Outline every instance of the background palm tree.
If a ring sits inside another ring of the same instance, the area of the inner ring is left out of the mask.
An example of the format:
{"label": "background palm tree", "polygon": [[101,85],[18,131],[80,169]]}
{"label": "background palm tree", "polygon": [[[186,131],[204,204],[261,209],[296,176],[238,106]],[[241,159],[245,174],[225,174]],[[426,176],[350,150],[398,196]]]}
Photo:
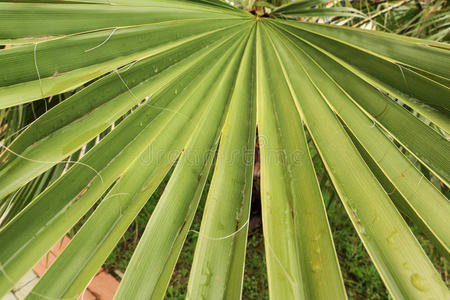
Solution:
{"label": "background palm tree", "polygon": [[[354,226],[393,298],[400,299],[448,299],[448,290],[404,220],[406,214],[448,258],[450,234],[447,224],[450,206],[441,189],[448,187],[450,175],[449,120],[449,48],[447,44],[378,32],[296,21],[300,16],[360,16],[351,8],[323,8],[320,1],[296,2],[278,7],[270,3],[243,3],[244,11],[221,1],[80,0],[72,1],[27,1],[23,3],[0,3],[0,44],[15,46],[0,51],[0,106],[3,115],[0,196],[4,218],[0,232],[0,295],[8,291],[43,255],[93,207],[97,207],[62,254],[27,297],[31,299],[77,299],[166,174],[173,168],[172,175],[151,217],[121,283],[116,299],[162,299],[196,211],[208,175],[212,176],[188,287],[188,299],[240,298],[249,218],[256,138],[260,148],[262,215],[270,296],[275,299],[346,299],[346,295],[311,152],[317,151]],[[19,112],[40,98],[43,114],[23,130]]]}
{"label": "background palm tree", "polygon": [[[372,28],[409,36],[449,42],[449,25],[448,21],[450,17],[448,3],[444,0],[418,0],[414,1],[408,0],[403,0],[399,1],[359,1],[345,2],[345,6],[355,8],[366,14],[364,19],[351,17],[350,18],[334,17],[330,19],[331,23],[341,25],[350,25],[354,27]],[[340,2],[334,3],[329,2],[327,6],[336,5],[342,5]]]}

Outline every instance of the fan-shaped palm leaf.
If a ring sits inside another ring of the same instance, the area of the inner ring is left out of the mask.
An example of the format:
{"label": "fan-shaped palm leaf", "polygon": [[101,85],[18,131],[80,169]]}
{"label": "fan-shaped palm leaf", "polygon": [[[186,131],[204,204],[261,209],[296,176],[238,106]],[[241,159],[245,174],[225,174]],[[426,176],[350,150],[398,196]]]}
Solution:
{"label": "fan-shaped palm leaf", "polygon": [[[162,299],[190,227],[209,173],[213,173],[187,291],[189,299],[239,298],[241,294],[256,134],[261,151],[261,197],[270,295],[275,299],[346,299],[346,295],[321,194],[306,137],[310,136],[355,228],[392,296],[397,299],[447,299],[450,294],[400,213],[408,215],[449,258],[450,231],[445,221],[450,214],[449,201],[409,160],[411,154],[447,187],[450,180],[450,147],[445,135],[450,130],[449,47],[445,44],[383,33],[275,18],[288,16],[294,4],[274,9],[272,14],[240,10],[220,1],[82,0],[74,1],[25,1],[30,3],[0,3],[0,38],[3,44],[17,45],[0,51],[0,108],[9,108],[84,86],[81,90],[48,111],[26,128],[10,145],[2,144],[0,179],[0,204],[6,203],[16,191],[63,161],[107,129],[107,134],[62,176],[40,193],[0,231],[0,295],[8,291],[98,201],[98,207],[27,298],[31,299],[77,299],[172,166],[174,171],[138,245],[115,298],[120,299]],[[399,103],[403,103],[441,129],[433,129]],[[323,13],[304,8],[292,11],[292,15]]]}

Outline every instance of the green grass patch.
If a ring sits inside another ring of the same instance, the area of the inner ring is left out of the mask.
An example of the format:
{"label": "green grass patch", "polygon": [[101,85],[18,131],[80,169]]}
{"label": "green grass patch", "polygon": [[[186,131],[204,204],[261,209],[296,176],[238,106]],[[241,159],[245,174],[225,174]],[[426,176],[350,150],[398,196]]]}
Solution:
{"label": "green grass patch", "polygon": [[[382,281],[361,242],[337,196],[333,198],[333,190],[327,181],[323,189],[326,204],[331,197],[333,199],[328,208],[328,214],[331,228],[341,269],[349,299],[353,300],[366,299],[391,299]],[[268,299],[268,286],[266,270],[263,232],[261,226],[257,226],[249,232],[245,268],[243,294],[243,299],[248,300],[255,299]],[[124,236],[106,261],[104,266],[113,274],[115,269],[124,272],[151,215],[161,194],[169,178],[166,178],[142,210],[134,222],[128,229]],[[173,274],[166,295],[166,299],[185,299],[190,269],[193,259],[197,237],[197,233],[189,232]],[[418,229],[412,226],[412,230],[447,284],[448,264],[435,248]],[[191,229],[199,231],[206,197],[209,186],[209,181],[206,186],[195,217]],[[252,217],[258,217],[254,210],[259,210],[259,205],[253,200],[253,206]]]}

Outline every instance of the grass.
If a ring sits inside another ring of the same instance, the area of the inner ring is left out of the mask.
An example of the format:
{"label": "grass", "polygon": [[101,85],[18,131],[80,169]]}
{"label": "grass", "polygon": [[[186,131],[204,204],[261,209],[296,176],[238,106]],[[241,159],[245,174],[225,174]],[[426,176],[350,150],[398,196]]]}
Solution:
{"label": "grass", "polygon": [[390,299],[387,291],[382,281],[363,246],[340,201],[336,198],[331,204],[328,211],[330,224],[341,269],[345,285],[349,299]]}
{"label": "grass", "polygon": [[243,299],[247,300],[252,299],[268,299],[268,286],[265,261],[264,243],[262,229],[263,228],[260,227],[249,233],[247,249],[245,271],[243,291]]}
{"label": "grass", "polygon": [[[318,175],[328,212],[328,216],[343,277],[348,296],[350,300],[369,299],[375,300],[382,299],[391,299],[381,279],[363,246],[330,182],[319,157],[311,143],[311,151]],[[243,300],[268,299],[268,286],[265,261],[264,242],[263,231],[261,225],[261,213],[259,183],[258,177],[256,175],[252,195],[252,207],[245,266],[243,293]],[[125,271],[134,251],[158,200],[161,196],[170,177],[170,172],[143,208],[138,216],[128,229],[123,237],[106,261],[104,267],[112,274]],[[165,298],[172,300],[185,298],[186,294],[190,269],[193,259],[197,238],[197,233],[190,231],[188,235],[171,279]],[[412,230],[447,284],[448,284],[448,264],[435,248],[416,227],[411,226]],[[199,231],[205,203],[211,177],[210,175],[192,225],[191,230]]]}
{"label": "grass", "polygon": [[[388,295],[386,290],[355,232],[340,203],[336,201],[330,208],[330,221],[332,228],[347,290],[350,299],[387,299]],[[262,229],[259,225],[249,233],[244,280],[243,299],[268,299],[268,287],[266,271],[263,234]],[[163,190],[159,189],[143,209],[134,223],[129,228],[121,241],[106,261],[105,266],[110,272],[117,269],[123,272],[131,257],[139,239],[154,208],[157,199]],[[190,268],[193,258],[197,238],[197,234],[190,232],[187,239],[172,277],[170,285],[167,291],[166,299],[184,299],[186,292]],[[204,200],[203,198],[191,228],[199,231],[203,210]]]}
{"label": "grass", "polygon": [[[328,207],[328,214],[343,277],[349,299],[355,300],[364,299],[391,299],[381,279],[372,263],[337,196],[333,197],[334,192],[329,181],[325,180],[322,187],[324,194],[325,202]],[[244,279],[243,296],[244,300],[259,299],[268,299],[268,285],[266,272],[263,231],[259,223],[249,231]],[[103,265],[112,273],[116,270],[124,271],[143,232],[154,208],[169,178],[166,178],[142,210],[136,220],[129,228],[120,242]],[[185,299],[190,269],[193,259],[197,237],[197,233],[189,232],[184,246],[173,274],[167,291],[166,300]],[[412,230],[440,273],[445,282],[448,283],[448,264],[439,254],[431,243],[422,235],[418,229],[412,226]],[[209,186],[208,181],[191,228],[199,232],[204,204]],[[260,212],[258,184],[255,184],[252,202],[252,219],[258,219]],[[320,165],[319,160],[314,163]],[[323,179],[324,174],[319,174]]]}
{"label": "grass", "polygon": [[[343,276],[349,299],[391,299],[375,268],[358,237],[340,202],[336,201],[329,208],[330,222]],[[261,226],[249,232],[244,281],[243,299],[247,300],[254,299],[268,299],[268,288],[265,259],[263,233]],[[128,230],[124,237],[105,263],[106,267],[111,271],[118,269],[124,271],[137,244],[138,239],[145,228],[146,222],[155,205],[155,201],[149,201],[135,222]],[[185,299],[190,268],[194,254],[197,235],[191,232],[187,238],[167,291],[166,299]],[[428,240],[413,227],[413,230],[417,235],[423,247],[430,256],[443,277],[447,281],[448,265]],[[193,222],[192,229],[199,230],[203,210],[202,205]]]}
{"label": "grass", "polygon": [[[354,300],[366,299],[371,300],[392,299],[389,294],[369,257],[331,183],[320,158],[311,141],[310,148],[322,191],[344,282],[349,299]],[[261,224],[261,212],[259,184],[259,177],[255,176],[253,185],[251,217],[245,265],[243,296],[244,300],[269,299],[265,259],[263,230]],[[148,220],[170,177],[171,171],[167,176],[144,207],[135,221],[129,228],[120,242],[103,265],[112,273],[116,270],[124,271],[145,228]],[[188,235],[171,279],[166,295],[166,300],[185,299],[190,269],[193,259],[198,234],[191,231]],[[448,286],[448,263],[437,251],[431,242],[405,217],[415,235]],[[210,174],[191,228],[192,230],[199,231],[205,202],[211,178]]]}

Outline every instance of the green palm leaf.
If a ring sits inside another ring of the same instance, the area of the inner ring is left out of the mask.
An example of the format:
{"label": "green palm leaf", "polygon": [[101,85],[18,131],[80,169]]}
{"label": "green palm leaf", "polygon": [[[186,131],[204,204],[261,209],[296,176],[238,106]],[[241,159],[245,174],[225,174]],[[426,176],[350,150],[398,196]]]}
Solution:
{"label": "green palm leaf", "polygon": [[[412,156],[444,186],[450,186],[450,149],[448,139],[450,128],[450,56],[447,44],[364,30],[283,19],[302,16],[354,15],[355,11],[344,8],[310,8],[321,1],[297,2],[276,8],[273,4],[256,5],[256,12],[243,11],[220,1],[82,0],[78,1],[25,1],[21,3],[0,2],[0,44],[14,46],[0,51],[0,108],[2,112],[76,89],[72,95],[35,120],[12,141],[2,140],[0,156],[0,213],[17,207],[0,229],[0,296],[9,291],[34,264],[94,206],[93,213],[27,298],[77,299],[163,179],[170,173],[170,179],[131,260],[117,294],[116,299],[162,299],[188,233],[208,177],[212,177],[189,281],[188,298],[241,298],[256,139],[261,151],[261,200],[270,297],[274,299],[347,299],[324,204],[310,150],[316,148],[344,207],[390,293],[394,299],[446,299],[450,297],[446,287],[406,223],[403,213],[429,237],[446,258],[450,258],[449,200],[417,167]],[[70,156],[77,157],[66,173],[63,167]],[[85,155],[78,155],[93,139],[98,139]],[[6,122],[15,124],[15,115],[10,114]]]}

